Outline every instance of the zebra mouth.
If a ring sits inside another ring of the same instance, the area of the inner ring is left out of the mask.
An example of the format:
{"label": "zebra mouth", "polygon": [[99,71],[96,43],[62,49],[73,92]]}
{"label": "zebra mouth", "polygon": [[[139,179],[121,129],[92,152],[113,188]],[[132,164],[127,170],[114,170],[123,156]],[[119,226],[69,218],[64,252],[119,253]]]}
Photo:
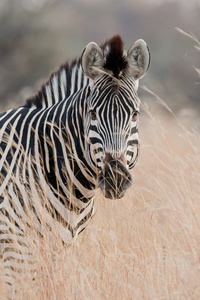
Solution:
{"label": "zebra mouth", "polygon": [[111,161],[105,165],[104,169],[99,173],[98,178],[98,185],[102,192],[105,198],[114,199],[119,199],[123,197],[126,191],[132,184],[132,176],[122,162],[118,160],[113,160]]}

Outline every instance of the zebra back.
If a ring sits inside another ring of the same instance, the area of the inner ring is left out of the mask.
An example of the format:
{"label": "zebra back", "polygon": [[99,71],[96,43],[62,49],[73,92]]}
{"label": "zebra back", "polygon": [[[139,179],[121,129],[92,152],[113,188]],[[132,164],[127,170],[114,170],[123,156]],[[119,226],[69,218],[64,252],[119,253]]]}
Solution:
{"label": "zebra back", "polygon": [[51,73],[49,78],[41,87],[37,94],[26,101],[26,106],[30,107],[35,106],[38,108],[47,108],[64,99],[66,99],[81,89],[88,84],[89,79],[85,76],[82,69],[80,57],[77,61],[76,58],[71,64],[67,63],[61,65],[59,69]]}

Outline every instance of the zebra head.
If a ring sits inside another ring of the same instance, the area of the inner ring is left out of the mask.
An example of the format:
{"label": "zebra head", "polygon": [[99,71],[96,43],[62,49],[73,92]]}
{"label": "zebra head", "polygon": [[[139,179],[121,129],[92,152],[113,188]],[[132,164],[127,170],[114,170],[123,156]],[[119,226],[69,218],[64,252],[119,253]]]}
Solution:
{"label": "zebra head", "polygon": [[138,80],[145,75],[148,69],[150,60],[150,54],[146,43],[141,39],[135,42],[127,52],[124,50],[123,43],[120,36],[115,36],[101,47],[94,43],[89,43],[85,49],[82,56],[82,66],[84,74],[90,78],[90,91],[87,103],[85,122],[85,144],[87,157],[91,165],[98,170],[97,182],[105,197],[113,199],[117,199],[123,197],[126,190],[132,185],[132,178],[129,171],[135,164],[137,160],[139,147],[138,136],[138,116],[140,101],[137,94]]}

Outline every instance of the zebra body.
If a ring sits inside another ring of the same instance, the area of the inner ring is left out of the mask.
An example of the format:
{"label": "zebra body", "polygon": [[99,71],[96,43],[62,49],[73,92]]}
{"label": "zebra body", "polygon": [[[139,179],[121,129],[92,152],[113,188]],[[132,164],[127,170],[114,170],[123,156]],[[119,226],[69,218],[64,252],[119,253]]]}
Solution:
{"label": "zebra body", "polygon": [[114,199],[123,197],[124,193],[131,184],[131,176],[128,170],[135,165],[138,155],[138,125],[137,114],[139,110],[140,101],[137,95],[138,79],[146,74],[149,64],[149,52],[145,42],[141,40],[137,41],[127,52],[123,49],[123,44],[119,36],[115,36],[101,47],[94,43],[90,43],[85,49],[81,58],[70,65],[63,65],[58,71],[53,73],[48,81],[41,88],[37,95],[27,101],[23,107],[5,112],[0,117],[0,220],[0,241],[3,247],[3,255],[6,282],[10,285],[14,284],[16,270],[23,269],[24,257],[28,256],[34,272],[29,242],[27,240],[27,230],[34,228],[36,232],[42,235],[42,224],[46,225],[57,233],[66,245],[70,245],[86,226],[94,214],[94,201],[95,189],[100,187],[105,197]]}

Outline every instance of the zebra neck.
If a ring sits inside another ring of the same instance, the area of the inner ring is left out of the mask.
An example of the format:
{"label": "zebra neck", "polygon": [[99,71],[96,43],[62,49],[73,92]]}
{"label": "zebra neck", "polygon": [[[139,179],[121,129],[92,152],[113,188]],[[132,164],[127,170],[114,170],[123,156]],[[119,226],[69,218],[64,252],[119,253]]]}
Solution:
{"label": "zebra neck", "polygon": [[[47,110],[43,114],[40,127],[40,145],[43,153],[44,166],[48,180],[53,187],[57,190],[57,184],[59,184],[59,190],[64,191],[63,194],[67,194],[66,189],[71,189],[67,186],[67,182],[71,182],[71,178],[75,178],[73,182],[77,182],[75,190],[75,196],[79,198],[78,194],[84,195],[88,195],[88,199],[92,197],[94,192],[90,192],[94,189],[96,183],[95,174],[93,170],[85,158],[85,150],[83,124],[83,115],[85,114],[86,106],[86,101],[83,101],[88,97],[89,91],[89,87],[85,87],[78,93],[74,96],[69,97],[70,101],[63,101],[58,103]],[[50,159],[54,156],[54,160]]]}
{"label": "zebra neck", "polygon": [[68,98],[88,84],[88,78],[84,74],[81,65],[80,60],[74,60],[70,65],[67,63],[63,65],[56,71],[52,73],[47,81],[42,85],[40,89],[36,95],[28,99],[25,105],[29,107],[35,106],[42,109],[50,107],[56,103]]}

